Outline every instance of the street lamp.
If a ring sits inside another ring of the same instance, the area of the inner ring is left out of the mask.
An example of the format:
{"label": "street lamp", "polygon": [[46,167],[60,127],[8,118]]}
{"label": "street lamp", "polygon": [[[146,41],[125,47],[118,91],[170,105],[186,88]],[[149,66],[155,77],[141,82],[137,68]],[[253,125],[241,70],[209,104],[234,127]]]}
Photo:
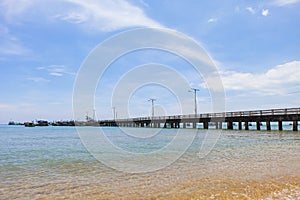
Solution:
{"label": "street lamp", "polygon": [[151,98],[147,100],[150,101],[151,101],[152,105],[152,119],[154,116],[154,101],[156,101],[156,99]]}
{"label": "street lamp", "polygon": [[93,110],[93,121],[95,121],[95,114],[96,110],[94,108]]}
{"label": "street lamp", "polygon": [[114,107],[112,107],[113,111],[113,115],[115,121],[116,119],[116,108]]}
{"label": "street lamp", "polygon": [[194,109],[195,111],[194,110],[196,116],[197,114],[197,91],[201,91],[200,90],[195,88],[190,88],[192,89],[188,91],[190,92],[194,92]]}

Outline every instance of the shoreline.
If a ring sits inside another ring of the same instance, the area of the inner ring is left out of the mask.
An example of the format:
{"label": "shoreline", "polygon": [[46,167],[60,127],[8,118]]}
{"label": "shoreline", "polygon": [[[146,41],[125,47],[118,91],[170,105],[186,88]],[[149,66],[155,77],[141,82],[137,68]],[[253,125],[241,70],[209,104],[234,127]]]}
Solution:
{"label": "shoreline", "polygon": [[61,199],[125,199],[141,200],[146,199],[168,199],[172,200],[179,199],[242,199],[284,199],[282,198],[297,199],[300,195],[300,176],[288,176],[283,177],[263,180],[247,180],[242,178],[238,179],[231,177],[213,177],[200,179],[187,183],[178,183],[174,182],[166,186],[160,186],[154,185],[155,180],[149,177],[145,179],[139,179],[138,185],[133,186],[130,179],[128,180],[128,186],[119,187],[119,183],[103,184],[91,181],[90,183],[80,180],[76,183],[59,181],[51,183],[41,184],[30,184],[19,186],[6,187],[0,186],[0,193],[3,199],[25,198],[32,199],[52,199],[56,198]]}

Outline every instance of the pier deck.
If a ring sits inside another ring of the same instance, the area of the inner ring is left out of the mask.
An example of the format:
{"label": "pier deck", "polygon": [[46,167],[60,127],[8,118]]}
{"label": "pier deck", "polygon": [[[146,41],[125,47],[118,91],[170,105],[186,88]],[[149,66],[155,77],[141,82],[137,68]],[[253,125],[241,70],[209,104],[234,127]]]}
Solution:
{"label": "pier deck", "polygon": [[247,111],[227,112],[217,113],[213,113],[182,115],[166,116],[144,117],[123,119],[109,120],[103,120],[99,121],[100,126],[110,126],[133,127],[171,128],[185,128],[190,127],[195,128],[199,127],[196,125],[202,124],[203,129],[207,129],[213,124],[215,128],[222,129],[225,122],[227,129],[233,130],[232,129],[237,122],[237,129],[242,130],[249,130],[249,126],[251,126],[254,122],[256,126],[256,130],[261,130],[262,123],[266,123],[266,130],[271,130],[271,123],[277,123],[279,131],[283,130],[283,122],[291,122],[293,127],[292,130],[294,131],[298,131],[298,121],[300,121],[300,108],[286,108],[284,109],[277,109],[263,110]]}

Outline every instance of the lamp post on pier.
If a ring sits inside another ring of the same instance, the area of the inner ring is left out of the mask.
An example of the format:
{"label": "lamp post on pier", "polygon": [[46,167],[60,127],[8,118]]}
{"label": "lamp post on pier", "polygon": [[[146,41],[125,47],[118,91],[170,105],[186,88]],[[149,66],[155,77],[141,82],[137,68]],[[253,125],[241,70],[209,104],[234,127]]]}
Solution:
{"label": "lamp post on pier", "polygon": [[113,111],[113,119],[116,120],[116,107],[112,107]]}
{"label": "lamp post on pier", "polygon": [[192,89],[188,91],[191,92],[195,93],[194,94],[194,107],[195,117],[197,114],[197,92],[201,90],[194,88],[190,88]]}
{"label": "lamp post on pier", "polygon": [[153,98],[149,98],[151,99],[148,99],[148,101],[151,101],[152,107],[152,119],[154,116],[154,101],[155,101],[157,100]]}

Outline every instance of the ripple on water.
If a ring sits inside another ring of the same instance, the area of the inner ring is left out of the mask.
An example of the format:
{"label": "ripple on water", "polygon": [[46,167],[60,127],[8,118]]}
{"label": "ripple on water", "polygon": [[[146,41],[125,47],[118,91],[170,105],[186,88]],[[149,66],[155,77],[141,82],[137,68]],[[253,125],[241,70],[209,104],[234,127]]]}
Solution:
{"label": "ripple on water", "polygon": [[[28,199],[48,198],[103,199],[117,199],[121,198],[142,199],[189,199],[193,198],[206,199],[278,199],[299,197],[300,177],[300,135],[289,132],[261,132],[225,131],[214,148],[207,157],[200,159],[197,155],[201,146],[203,137],[198,137],[188,151],[173,164],[161,170],[142,174],[127,174],[110,169],[94,159],[83,147],[74,129],[23,129],[9,130],[9,135],[1,132],[0,143],[0,191],[1,199],[23,198]],[[168,133],[159,137],[168,137],[155,142],[170,141],[173,132],[168,129]],[[152,141],[144,145],[149,149],[162,146],[162,143],[151,146]],[[122,138],[116,138],[115,141],[122,142]],[[143,144],[141,143],[136,146],[143,149]],[[124,146],[129,141],[124,141]]]}

